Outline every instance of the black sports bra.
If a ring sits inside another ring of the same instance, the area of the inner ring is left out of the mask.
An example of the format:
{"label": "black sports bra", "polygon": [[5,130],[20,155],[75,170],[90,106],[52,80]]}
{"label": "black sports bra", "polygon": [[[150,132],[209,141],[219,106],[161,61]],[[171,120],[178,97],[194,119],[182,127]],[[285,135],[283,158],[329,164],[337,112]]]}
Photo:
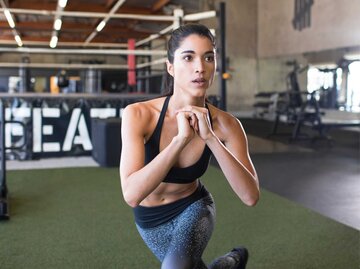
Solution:
{"label": "black sports bra", "polygon": [[[178,167],[172,167],[162,182],[173,183],[184,184],[193,182],[200,177],[206,172],[211,156],[211,151],[206,144],[204,150],[198,161],[192,165],[187,167],[182,168]],[[167,109],[170,98],[170,96],[167,96],[161,111],[160,116],[154,131],[150,138],[145,145],[145,165],[154,159],[159,153],[159,146],[162,127]],[[210,112],[209,113],[210,123],[212,124]]]}

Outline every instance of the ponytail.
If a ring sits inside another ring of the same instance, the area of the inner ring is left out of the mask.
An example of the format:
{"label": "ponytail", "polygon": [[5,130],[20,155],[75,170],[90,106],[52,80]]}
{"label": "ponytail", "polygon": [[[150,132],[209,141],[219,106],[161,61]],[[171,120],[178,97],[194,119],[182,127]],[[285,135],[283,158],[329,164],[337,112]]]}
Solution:
{"label": "ponytail", "polygon": [[164,76],[162,90],[163,95],[166,96],[171,96],[173,93],[174,83],[174,79],[167,71]]}

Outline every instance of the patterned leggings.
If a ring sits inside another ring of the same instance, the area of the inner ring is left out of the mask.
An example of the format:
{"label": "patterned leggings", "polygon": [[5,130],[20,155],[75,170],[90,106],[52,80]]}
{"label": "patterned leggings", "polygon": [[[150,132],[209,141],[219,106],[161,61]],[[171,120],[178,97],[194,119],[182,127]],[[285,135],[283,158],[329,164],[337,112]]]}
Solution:
{"label": "patterned leggings", "polygon": [[137,225],[137,228],[141,236],[149,248],[159,260],[161,263],[161,269],[182,269],[233,268],[233,264],[227,264],[223,262],[221,266],[218,265],[207,267],[201,257],[211,236],[214,227],[215,219],[215,205],[212,196],[210,195],[193,203],[189,206],[180,214],[171,220],[163,224],[153,228],[142,228]]}
{"label": "patterned leggings", "polygon": [[140,234],[147,245],[162,264],[161,269],[200,269],[207,268],[201,258],[203,252],[211,236],[213,230],[215,219],[215,212],[214,201],[210,195],[193,203],[189,206],[180,214],[171,220],[163,224],[156,227],[143,229],[137,225]]}

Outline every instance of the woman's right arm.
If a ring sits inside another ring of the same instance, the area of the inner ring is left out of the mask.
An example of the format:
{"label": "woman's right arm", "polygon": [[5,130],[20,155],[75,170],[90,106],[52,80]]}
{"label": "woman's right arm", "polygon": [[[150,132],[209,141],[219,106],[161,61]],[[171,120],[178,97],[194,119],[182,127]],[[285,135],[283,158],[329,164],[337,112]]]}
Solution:
{"label": "woman's right arm", "polygon": [[[144,166],[145,153],[144,142],[146,128],[150,121],[148,108],[142,107],[142,104],[128,105],[123,112],[122,117],[122,125],[121,129],[122,143],[122,147],[120,167],[120,176],[123,195],[126,202],[132,207],[136,206],[152,192],[158,187],[176,161],[178,155],[191,138],[189,139],[190,132],[181,132],[173,138],[169,145],[160,152],[151,162]],[[182,119],[178,117],[178,124],[185,124],[189,125],[189,120],[183,116]],[[192,128],[187,129],[193,132]]]}

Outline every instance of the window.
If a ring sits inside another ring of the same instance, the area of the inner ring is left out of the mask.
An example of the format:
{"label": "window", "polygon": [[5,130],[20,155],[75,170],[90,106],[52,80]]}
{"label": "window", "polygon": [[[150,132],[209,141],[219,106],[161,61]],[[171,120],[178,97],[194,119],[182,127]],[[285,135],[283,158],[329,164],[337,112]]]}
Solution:
{"label": "window", "polygon": [[360,61],[354,61],[349,65],[349,69],[348,82],[346,94],[346,106],[347,110],[349,110],[353,112],[360,112]]}
{"label": "window", "polygon": [[[309,93],[310,92],[311,93],[317,90],[324,89],[324,90],[327,90],[334,87],[334,74],[333,71],[334,71],[334,69],[321,69],[321,68],[311,67],[311,68],[309,68],[307,76],[308,75],[308,85],[307,85],[307,88]],[[341,75],[340,76],[338,75],[337,80],[339,80],[340,77],[340,81],[337,81],[337,84],[340,82],[341,85]],[[341,69],[340,68],[337,68],[340,69],[340,72],[341,72]],[[338,72],[337,70],[336,71]]]}
{"label": "window", "polygon": [[11,76],[9,77],[8,86],[8,92],[11,93],[18,92],[19,90],[19,86],[21,78],[17,76]]}
{"label": "window", "polygon": [[343,96],[341,91],[342,81],[342,69],[337,67],[336,64],[332,66],[320,67],[313,67],[309,68],[307,76],[308,76],[308,81],[307,90],[311,93],[315,92],[315,97],[319,102],[320,107],[325,108],[338,109],[343,103]]}

